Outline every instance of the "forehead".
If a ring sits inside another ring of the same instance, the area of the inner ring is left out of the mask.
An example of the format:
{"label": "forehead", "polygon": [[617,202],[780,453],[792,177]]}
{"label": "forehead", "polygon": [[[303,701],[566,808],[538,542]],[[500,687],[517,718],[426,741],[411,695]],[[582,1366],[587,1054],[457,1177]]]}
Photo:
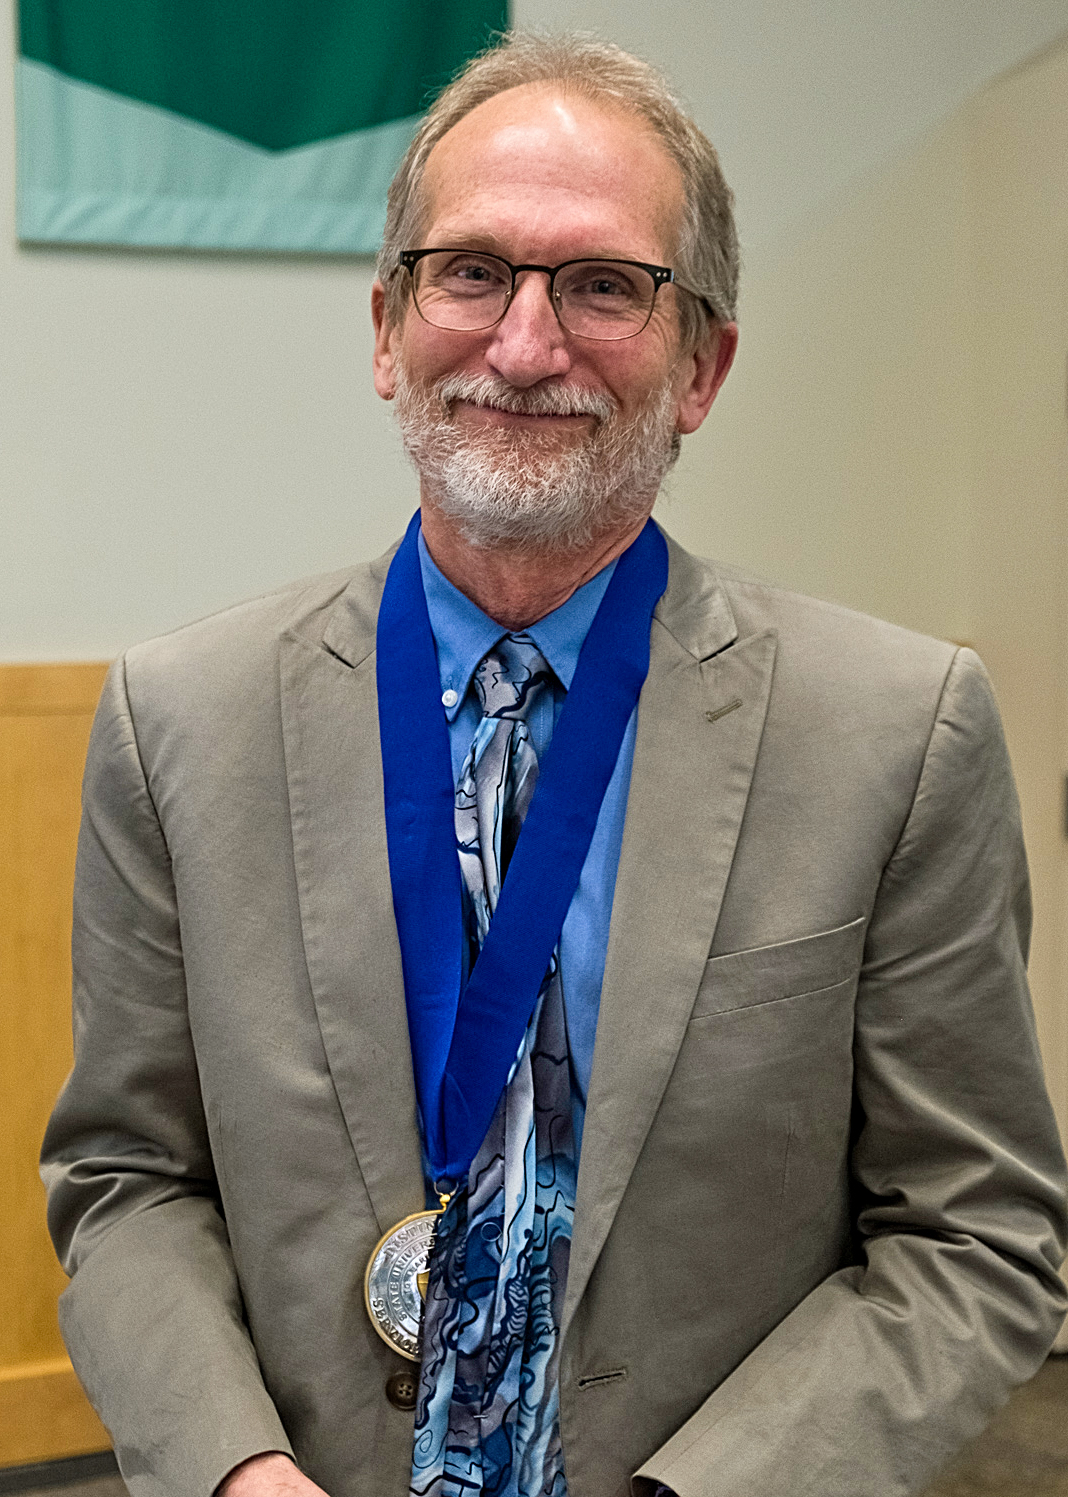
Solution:
{"label": "forehead", "polygon": [[429,154],[424,181],[426,205],[425,242],[444,244],[480,237],[510,256],[567,258],[574,254],[611,254],[659,261],[673,253],[683,202],[683,182],[677,165],[646,121],[620,107],[576,96],[549,84],[517,86],[482,103],[447,132]]}

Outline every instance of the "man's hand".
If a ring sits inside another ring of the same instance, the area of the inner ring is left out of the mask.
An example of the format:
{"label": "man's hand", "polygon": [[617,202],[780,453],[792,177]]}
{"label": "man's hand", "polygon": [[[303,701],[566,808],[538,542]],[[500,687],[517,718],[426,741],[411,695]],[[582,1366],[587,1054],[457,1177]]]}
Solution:
{"label": "man's hand", "polygon": [[252,1457],[233,1469],[216,1490],[215,1497],[327,1497],[322,1489],[303,1474],[289,1457],[279,1452],[267,1452]]}

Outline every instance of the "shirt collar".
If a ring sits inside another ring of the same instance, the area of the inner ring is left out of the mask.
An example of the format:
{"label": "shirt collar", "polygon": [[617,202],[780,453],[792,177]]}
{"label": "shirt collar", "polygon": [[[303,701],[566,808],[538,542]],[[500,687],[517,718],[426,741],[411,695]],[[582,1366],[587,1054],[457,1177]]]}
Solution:
{"label": "shirt collar", "polygon": [[[419,559],[430,622],[435,641],[446,718],[451,722],[459,711],[479,661],[507,632],[444,576],[428,552],[421,530],[418,539]],[[581,648],[616,566],[615,559],[574,592],[562,605],[523,632],[532,638],[565,688],[570,688]]]}

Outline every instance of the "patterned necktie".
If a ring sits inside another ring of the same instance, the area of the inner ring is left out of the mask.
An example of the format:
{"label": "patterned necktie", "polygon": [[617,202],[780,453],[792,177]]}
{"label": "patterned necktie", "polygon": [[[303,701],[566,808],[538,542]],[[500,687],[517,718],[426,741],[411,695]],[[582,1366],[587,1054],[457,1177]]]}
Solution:
{"label": "patterned necktie", "polygon": [[[558,1388],[559,1329],[569,1258],[576,1174],[572,1128],[570,1072],[562,989],[554,954],[504,1093],[467,1179],[441,1219],[431,1259],[422,1334],[423,1348],[413,1450],[411,1497],[566,1497],[559,1431]],[[474,679],[484,712],[457,784],[455,821],[464,890],[470,965],[478,954],[497,903],[507,865],[537,781],[538,764],[525,717],[555,677],[529,637],[508,635],[481,662]]]}

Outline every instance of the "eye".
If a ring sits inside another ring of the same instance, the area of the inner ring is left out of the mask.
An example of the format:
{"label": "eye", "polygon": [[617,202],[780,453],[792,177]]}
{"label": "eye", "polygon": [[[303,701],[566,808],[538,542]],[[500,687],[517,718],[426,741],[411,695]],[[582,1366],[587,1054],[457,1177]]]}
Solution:
{"label": "eye", "polygon": [[618,296],[628,294],[630,288],[625,285],[619,277],[611,277],[603,275],[590,280],[587,288],[589,293],[596,296]]}
{"label": "eye", "polygon": [[572,266],[559,291],[569,299],[589,305],[615,303],[632,304],[643,300],[648,294],[646,287],[638,282],[637,276],[624,267],[608,263],[585,263]]}
{"label": "eye", "polygon": [[450,251],[427,257],[424,273],[424,283],[436,290],[454,297],[480,296],[489,293],[508,292],[510,277],[506,267],[492,257],[471,253]]}

